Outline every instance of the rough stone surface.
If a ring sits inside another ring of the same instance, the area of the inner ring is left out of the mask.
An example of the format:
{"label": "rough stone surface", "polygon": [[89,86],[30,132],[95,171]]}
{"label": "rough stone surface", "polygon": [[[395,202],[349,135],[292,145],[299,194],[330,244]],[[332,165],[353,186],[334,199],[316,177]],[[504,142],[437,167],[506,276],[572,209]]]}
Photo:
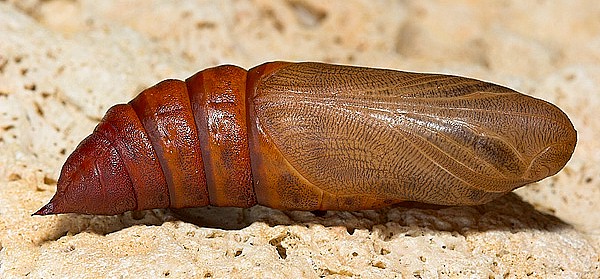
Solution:
{"label": "rough stone surface", "polygon": [[[568,1],[312,1],[306,0],[274,1],[126,1],[9,0],[0,2],[0,278],[320,278],[599,278],[600,220],[600,129],[596,111],[600,106],[600,7],[596,0]],[[376,211],[328,212],[322,216],[307,212],[283,212],[258,206],[250,209],[206,208],[175,212],[156,210],[106,217],[69,214],[43,217],[29,215],[48,201],[53,194],[60,166],[79,141],[88,134],[111,105],[129,100],[141,90],[165,78],[182,79],[206,67],[230,62],[246,68],[268,61],[281,59],[322,61],[418,71],[443,72],[490,80],[557,104],[570,116],[580,136],[573,158],[560,174],[482,206],[458,207],[397,206]]]}

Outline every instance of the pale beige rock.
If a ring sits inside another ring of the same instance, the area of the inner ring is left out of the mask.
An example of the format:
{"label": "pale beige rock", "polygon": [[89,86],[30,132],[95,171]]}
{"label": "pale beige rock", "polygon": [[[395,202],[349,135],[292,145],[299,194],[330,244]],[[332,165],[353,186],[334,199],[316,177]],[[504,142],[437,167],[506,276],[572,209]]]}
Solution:
{"label": "pale beige rock", "polygon": [[[177,1],[0,1],[0,194],[0,278],[228,278],[346,278],[599,278],[600,220],[600,128],[595,114],[600,105],[600,6],[594,1],[301,1]],[[320,217],[308,212],[283,212],[262,207],[248,209],[206,208],[181,211],[189,222],[179,221],[177,213],[158,210],[107,217],[74,215],[35,217],[29,216],[52,197],[60,166],[79,141],[86,136],[111,105],[129,100],[142,89],[166,78],[185,78],[201,69],[229,62],[246,68],[275,59],[290,60],[312,60],[418,71],[453,73],[493,81],[555,103],[570,116],[580,136],[575,155],[563,171],[557,175],[485,205],[472,207],[394,207],[376,211],[330,212]]]}

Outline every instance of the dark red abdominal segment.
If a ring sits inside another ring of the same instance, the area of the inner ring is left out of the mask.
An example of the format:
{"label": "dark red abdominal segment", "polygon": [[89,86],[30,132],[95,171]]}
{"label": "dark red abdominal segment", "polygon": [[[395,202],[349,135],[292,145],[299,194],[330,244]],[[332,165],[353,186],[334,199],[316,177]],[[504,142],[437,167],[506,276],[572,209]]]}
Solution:
{"label": "dark red abdominal segment", "polygon": [[58,182],[57,193],[48,204],[34,214],[42,215],[71,212],[90,214],[114,214],[135,209],[137,206],[132,184],[124,164],[117,150],[106,137],[98,133],[94,133],[86,138],[77,148],[75,152],[68,158],[62,170]]}

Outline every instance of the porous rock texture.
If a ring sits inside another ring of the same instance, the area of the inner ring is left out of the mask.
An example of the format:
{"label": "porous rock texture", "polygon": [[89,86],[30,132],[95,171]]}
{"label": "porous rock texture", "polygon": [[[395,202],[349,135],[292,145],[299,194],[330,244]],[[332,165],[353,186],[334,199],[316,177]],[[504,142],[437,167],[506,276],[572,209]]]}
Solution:
{"label": "porous rock texture", "polygon": [[[599,278],[600,220],[600,129],[596,111],[600,105],[600,7],[595,0],[569,1],[373,1],[265,0],[243,1],[175,1],[9,0],[0,2],[0,278],[9,278],[391,278]],[[408,204],[377,210],[317,214],[309,212],[284,212],[257,206],[249,209],[207,208],[176,211],[155,210],[104,217],[69,214],[54,216],[30,216],[53,196],[59,171],[66,157],[91,130],[111,105],[128,101],[141,90],[165,78],[186,78],[199,70],[227,62],[248,68],[269,60],[320,61],[416,71],[441,72],[489,80],[555,103],[569,115],[578,131],[579,142],[570,163],[559,174],[482,206],[442,207]]]}

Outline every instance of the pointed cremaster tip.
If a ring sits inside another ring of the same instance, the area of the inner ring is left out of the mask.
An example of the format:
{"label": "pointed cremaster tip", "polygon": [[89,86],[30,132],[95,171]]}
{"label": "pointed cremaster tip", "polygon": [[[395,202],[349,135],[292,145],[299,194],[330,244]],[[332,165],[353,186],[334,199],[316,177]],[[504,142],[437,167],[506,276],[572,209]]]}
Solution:
{"label": "pointed cremaster tip", "polygon": [[56,214],[54,211],[54,206],[52,202],[53,201],[51,201],[36,212],[31,215],[45,215]]}

